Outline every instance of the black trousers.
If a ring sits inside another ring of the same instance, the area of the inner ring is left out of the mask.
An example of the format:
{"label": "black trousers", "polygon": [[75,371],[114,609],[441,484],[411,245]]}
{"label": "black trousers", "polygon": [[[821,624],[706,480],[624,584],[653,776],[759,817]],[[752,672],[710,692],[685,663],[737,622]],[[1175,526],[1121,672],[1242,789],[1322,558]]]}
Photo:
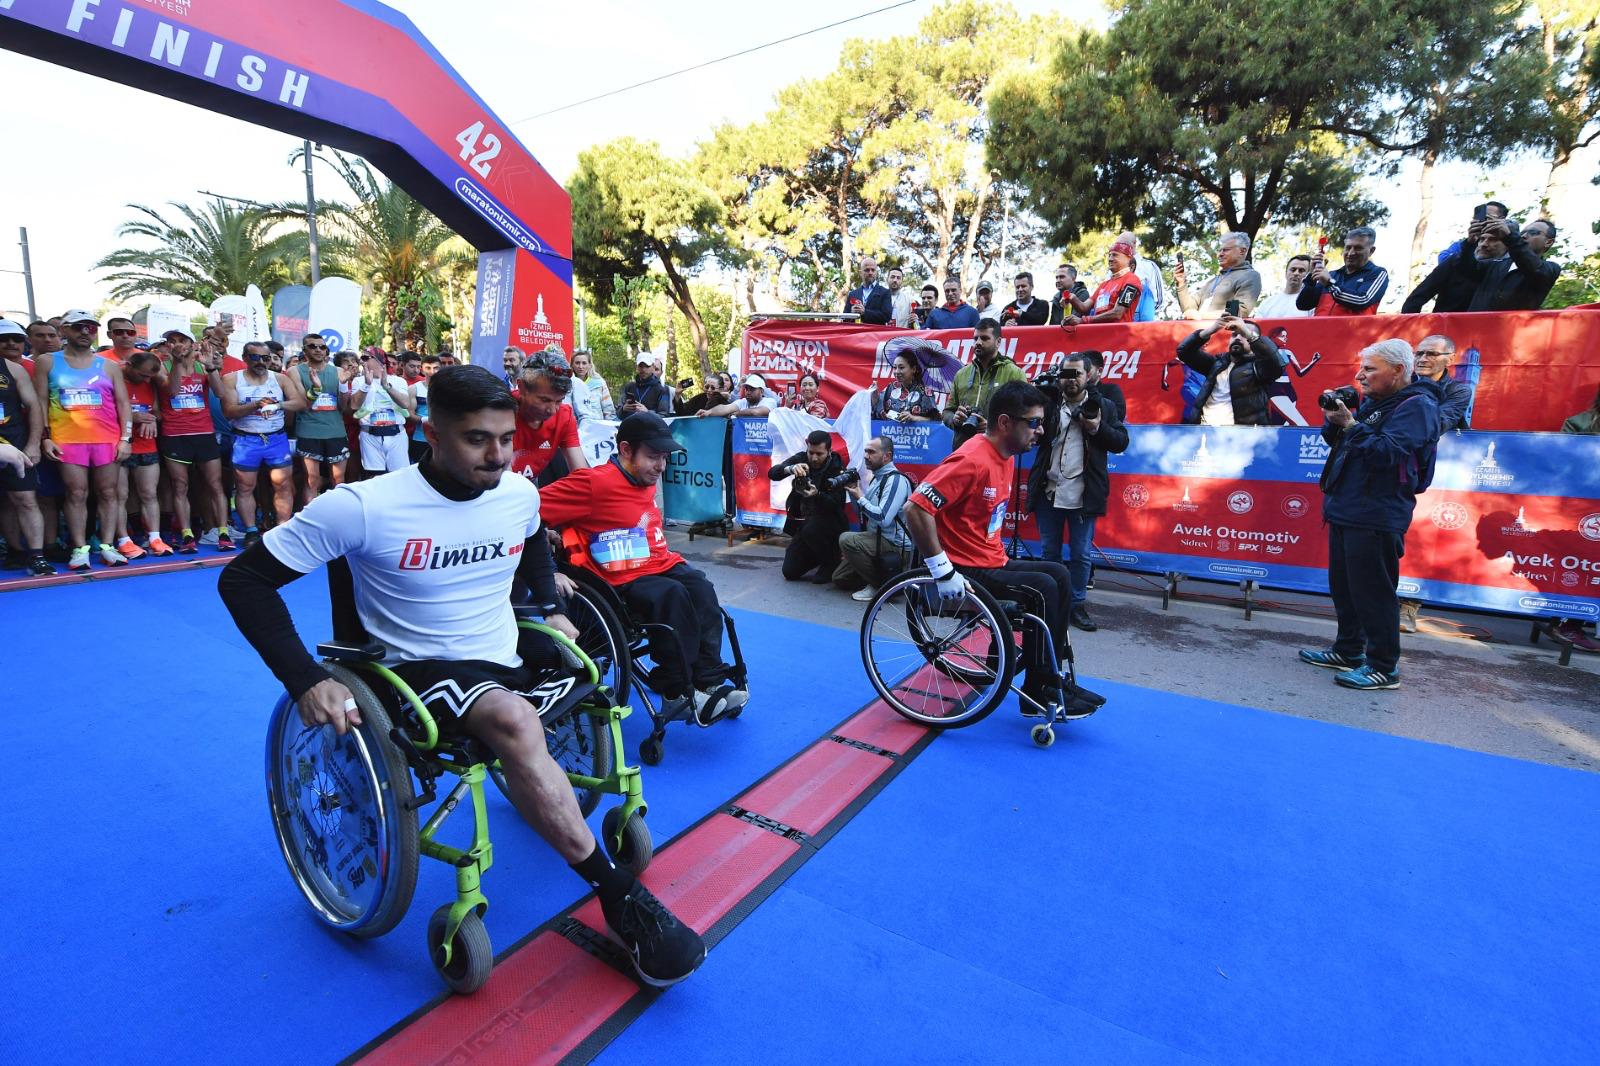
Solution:
{"label": "black trousers", "polygon": [[811,570],[820,569],[823,574],[830,577],[838,567],[841,559],[838,538],[848,527],[827,519],[811,518],[804,521],[785,551],[782,569],[784,578],[791,581],[803,579]]}
{"label": "black trousers", "polygon": [[656,690],[667,699],[687,695],[690,688],[706,689],[715,687],[726,675],[721,659],[723,618],[714,588],[703,572],[682,562],[661,574],[638,578],[616,589],[636,621],[668,626],[669,631],[650,629],[650,652],[657,665],[653,680]]}
{"label": "black trousers", "polygon": [[[998,598],[1017,602],[1022,608],[1045,619],[1058,663],[1064,661],[1068,637],[1067,621],[1072,603],[1072,584],[1070,571],[1063,563],[1040,560],[1011,560],[1004,567],[994,569],[960,568],[963,574]],[[1030,687],[1049,678],[1050,665],[1035,626],[1024,629],[1023,657],[1026,670],[1025,685]]]}
{"label": "black trousers", "polygon": [[1329,523],[1329,589],[1337,613],[1338,629],[1333,651],[1349,658],[1365,655],[1369,666],[1386,673],[1395,673],[1400,652],[1398,596],[1399,563],[1404,551],[1404,538],[1401,534]]}

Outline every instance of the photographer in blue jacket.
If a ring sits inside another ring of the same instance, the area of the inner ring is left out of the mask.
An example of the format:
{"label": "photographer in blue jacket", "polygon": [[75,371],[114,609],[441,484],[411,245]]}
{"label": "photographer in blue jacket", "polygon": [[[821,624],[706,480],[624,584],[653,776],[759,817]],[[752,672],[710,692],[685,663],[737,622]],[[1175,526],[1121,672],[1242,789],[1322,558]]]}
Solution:
{"label": "photographer in blue jacket", "polygon": [[1319,401],[1327,416],[1322,435],[1332,449],[1322,474],[1323,514],[1329,537],[1328,581],[1338,620],[1337,638],[1329,650],[1301,650],[1301,661],[1334,670],[1337,684],[1362,691],[1399,688],[1399,562],[1417,498],[1431,483],[1440,428],[1441,386],[1428,379],[1414,380],[1414,353],[1407,342],[1389,338],[1362,350],[1357,380],[1366,396],[1353,413],[1349,406],[1360,399],[1351,386],[1325,392]]}

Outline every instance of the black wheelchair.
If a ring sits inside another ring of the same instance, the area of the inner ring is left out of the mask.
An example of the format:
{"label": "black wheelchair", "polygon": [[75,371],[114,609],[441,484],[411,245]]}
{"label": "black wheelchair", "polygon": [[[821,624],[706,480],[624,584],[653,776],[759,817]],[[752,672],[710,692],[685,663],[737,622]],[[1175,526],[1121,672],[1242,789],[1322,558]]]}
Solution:
{"label": "black wheelchair", "polygon": [[[340,737],[331,726],[305,727],[287,693],[276,703],[266,743],[267,792],[277,840],[292,877],[320,920],[343,933],[366,940],[389,932],[404,918],[414,894],[420,854],[456,868],[457,898],[434,911],[426,929],[431,962],[449,988],[465,995],[483,986],[493,966],[493,953],[482,918],[488,906],[480,884],[493,856],[482,784],[487,776],[505,788],[496,755],[475,739],[440,726],[413,690],[383,663],[384,648],[359,631],[353,609],[341,610],[341,595],[348,595],[349,570],[342,562],[329,565],[336,607],[335,640],[317,646],[328,670],[355,698],[363,723]],[[569,777],[586,817],[608,793],[623,799],[604,818],[601,841],[617,865],[638,875],[653,856],[639,769],[616,763],[627,704],[613,695],[593,660],[575,642],[519,612],[518,628],[547,635],[563,660],[550,702],[540,711],[550,752]],[[443,822],[468,798],[474,825],[471,843],[463,850],[436,840]],[[438,799],[438,781],[447,774],[457,779],[419,829],[418,810]]]}
{"label": "black wheelchair", "polygon": [[[639,744],[639,757],[646,765],[658,765],[663,758],[666,726],[676,720],[708,725],[739,717],[744,707],[734,707],[725,714],[703,724],[694,719],[690,710],[665,715],[661,709],[664,701],[651,683],[656,668],[646,663],[652,633],[669,631],[665,625],[641,622],[632,617],[618,592],[593,572],[573,562],[574,546],[567,544],[568,558],[559,565],[562,573],[574,581],[578,591],[566,601],[566,615],[578,632],[577,644],[598,667],[617,704],[627,707],[631,693],[637,688],[652,722],[652,733]],[[733,663],[725,677],[735,688],[748,690],[747,671],[733,618],[723,609],[722,618]]]}
{"label": "black wheelchair", "polygon": [[[864,612],[860,630],[861,655],[868,677],[880,697],[898,714],[921,725],[942,729],[967,727],[990,715],[1013,690],[1025,717],[1043,719],[1032,726],[1030,737],[1041,748],[1054,744],[1056,725],[1084,718],[1104,704],[1105,698],[1077,684],[1070,638],[1066,642],[1064,661],[1058,659],[1040,605],[1000,599],[969,579],[967,593],[959,599],[942,601],[926,568],[919,567],[901,572],[883,584]],[[1019,644],[1030,627],[1060,683],[1061,700],[1046,703],[1012,684],[1019,669]],[[1020,587],[1014,591],[1020,596],[1031,591]]]}

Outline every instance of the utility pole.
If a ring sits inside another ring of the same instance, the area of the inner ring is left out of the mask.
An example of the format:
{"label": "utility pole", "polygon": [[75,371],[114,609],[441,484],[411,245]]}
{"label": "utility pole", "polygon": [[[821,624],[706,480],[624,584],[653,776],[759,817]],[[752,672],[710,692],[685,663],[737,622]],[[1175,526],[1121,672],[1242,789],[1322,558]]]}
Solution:
{"label": "utility pole", "polygon": [[24,278],[28,311],[31,320],[37,320],[38,316],[36,308],[34,291],[32,279],[28,236],[26,227],[20,227],[20,241],[22,261],[22,272]]}
{"label": "utility pole", "polygon": [[313,287],[320,281],[320,262],[313,179],[312,162],[313,145],[307,138],[304,142],[303,158],[306,187],[306,215],[308,226],[311,279]]}

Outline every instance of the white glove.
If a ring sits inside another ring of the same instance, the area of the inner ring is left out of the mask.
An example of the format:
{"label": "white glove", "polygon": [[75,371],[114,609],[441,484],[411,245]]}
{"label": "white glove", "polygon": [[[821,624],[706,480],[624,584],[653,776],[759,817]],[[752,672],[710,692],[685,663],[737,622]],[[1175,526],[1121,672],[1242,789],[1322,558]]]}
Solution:
{"label": "white glove", "polygon": [[946,601],[964,598],[968,589],[967,581],[955,568],[946,554],[942,552],[927,559],[926,564],[930,573],[935,579],[936,592],[940,599]]}

